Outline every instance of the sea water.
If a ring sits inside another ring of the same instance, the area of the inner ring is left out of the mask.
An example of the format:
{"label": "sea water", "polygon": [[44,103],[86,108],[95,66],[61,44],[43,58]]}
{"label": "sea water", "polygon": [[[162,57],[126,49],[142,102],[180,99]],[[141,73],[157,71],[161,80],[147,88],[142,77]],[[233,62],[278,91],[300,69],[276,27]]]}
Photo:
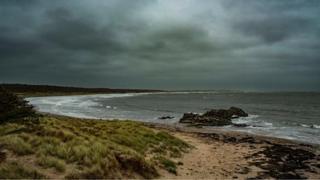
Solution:
{"label": "sea water", "polygon": [[[244,123],[248,125],[247,127],[240,127],[226,126],[221,128],[226,130],[241,131],[257,134],[284,138],[298,140],[305,142],[320,144],[320,93],[297,93],[289,92],[267,93],[206,91],[208,92],[175,92],[161,93],[117,94],[93,95],[71,96],[39,97],[27,98],[39,111],[76,117],[103,119],[128,119],[140,121],[153,122],[171,124],[177,123],[184,113],[191,112],[202,113],[211,109],[228,108],[232,106],[240,107],[250,114],[249,117],[236,119],[233,120],[234,123]],[[173,119],[161,120],[160,116],[170,116],[174,117]]]}

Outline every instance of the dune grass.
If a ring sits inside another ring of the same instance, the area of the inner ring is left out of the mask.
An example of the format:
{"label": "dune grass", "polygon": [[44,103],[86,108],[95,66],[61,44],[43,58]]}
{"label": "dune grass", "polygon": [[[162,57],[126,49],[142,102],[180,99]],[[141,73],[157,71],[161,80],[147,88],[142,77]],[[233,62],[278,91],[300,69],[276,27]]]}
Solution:
{"label": "dune grass", "polygon": [[65,172],[66,168],[65,162],[62,160],[49,156],[40,155],[37,159],[37,161],[38,165],[44,168],[54,168],[57,170],[55,171],[61,172]]}
{"label": "dune grass", "polygon": [[177,174],[177,170],[176,172],[177,167],[177,163],[173,161],[162,156],[156,156],[154,159],[158,161],[160,163],[160,167],[161,166],[169,172],[172,173]]}
{"label": "dune grass", "polygon": [[26,166],[27,165],[22,165],[16,162],[11,162],[7,163],[4,163],[0,164],[0,179],[30,179],[28,178],[35,179],[39,179],[46,178],[46,176],[40,173],[36,170]]}
{"label": "dune grass", "polygon": [[[189,146],[187,143],[172,136],[165,132],[155,130],[144,126],[142,123],[130,121],[115,121],[85,120],[73,118],[57,116],[46,116],[39,117],[38,124],[30,126],[29,124],[16,122],[7,123],[0,125],[0,150],[7,152],[8,156],[4,162],[0,162],[0,174],[4,174],[4,178],[8,177],[12,178],[34,178],[47,176],[58,175],[51,178],[67,178],[132,178],[136,177],[143,178],[156,178],[158,174],[155,166],[163,164],[163,159],[155,158],[151,158],[156,156],[167,157],[177,157],[188,150]],[[21,166],[27,163],[29,163],[28,166]],[[50,175],[46,174],[50,170]]]}

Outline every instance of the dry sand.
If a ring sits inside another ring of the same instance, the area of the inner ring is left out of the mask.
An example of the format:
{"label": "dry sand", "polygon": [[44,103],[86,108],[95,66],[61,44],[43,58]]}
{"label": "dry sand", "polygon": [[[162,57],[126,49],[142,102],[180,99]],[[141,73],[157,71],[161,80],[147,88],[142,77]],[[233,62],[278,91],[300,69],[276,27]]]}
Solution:
{"label": "dry sand", "polygon": [[238,178],[255,177],[260,170],[262,169],[249,167],[248,160],[244,158],[254,152],[257,152],[257,149],[252,149],[248,144],[240,145],[234,145],[217,141],[213,142],[208,142],[208,141],[195,136],[195,135],[183,133],[174,133],[175,136],[184,140],[190,144],[194,146],[194,147],[190,152],[185,154],[181,159],[176,159],[176,162],[181,162],[184,164],[177,167],[177,176],[164,170],[159,170],[163,178],[176,179],[202,179],[211,178],[215,179]]}
{"label": "dry sand", "polygon": [[[178,130],[173,128],[163,127],[158,127],[152,126],[167,131],[171,134],[185,141],[194,146],[189,152],[184,154],[181,158],[174,159],[175,162],[181,164],[177,166],[177,174],[170,173],[163,169],[158,168],[161,175],[160,179],[241,179],[254,178],[273,179],[286,178],[295,179],[299,178],[320,179],[320,159],[319,152],[309,145],[301,144],[291,141],[273,138],[255,136],[241,133],[233,132],[204,133],[200,130],[202,133],[195,132],[196,130],[188,129]],[[297,156],[295,152],[299,153]]]}

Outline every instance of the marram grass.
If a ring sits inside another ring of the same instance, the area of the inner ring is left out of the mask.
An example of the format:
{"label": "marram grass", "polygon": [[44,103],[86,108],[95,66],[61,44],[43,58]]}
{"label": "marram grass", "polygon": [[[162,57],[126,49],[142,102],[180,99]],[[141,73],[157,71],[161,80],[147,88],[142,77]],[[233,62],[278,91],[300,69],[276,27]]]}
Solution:
{"label": "marram grass", "polygon": [[32,126],[17,122],[4,123],[0,125],[0,150],[4,151],[6,155],[5,161],[0,162],[0,170],[1,178],[41,178],[45,177],[54,178],[142,178],[153,178],[158,176],[156,166],[163,164],[163,158],[153,158],[158,156],[165,157],[178,157],[189,148],[188,144],[162,131],[158,131],[144,126],[142,123],[130,121],[117,121],[85,120],[66,117],[45,115],[41,117],[38,124]]}

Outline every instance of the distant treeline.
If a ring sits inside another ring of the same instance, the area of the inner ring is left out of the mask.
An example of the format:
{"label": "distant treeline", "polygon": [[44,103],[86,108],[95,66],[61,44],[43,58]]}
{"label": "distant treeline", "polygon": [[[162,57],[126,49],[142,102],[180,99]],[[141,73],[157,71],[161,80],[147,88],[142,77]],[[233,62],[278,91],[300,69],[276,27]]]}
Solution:
{"label": "distant treeline", "polygon": [[72,93],[130,93],[149,92],[159,92],[159,90],[136,89],[121,89],[101,88],[92,88],[72,87],[57,86],[45,85],[36,85],[16,84],[0,84],[5,89],[15,93],[22,94],[33,94],[37,93],[46,94],[67,93],[65,94]]}

